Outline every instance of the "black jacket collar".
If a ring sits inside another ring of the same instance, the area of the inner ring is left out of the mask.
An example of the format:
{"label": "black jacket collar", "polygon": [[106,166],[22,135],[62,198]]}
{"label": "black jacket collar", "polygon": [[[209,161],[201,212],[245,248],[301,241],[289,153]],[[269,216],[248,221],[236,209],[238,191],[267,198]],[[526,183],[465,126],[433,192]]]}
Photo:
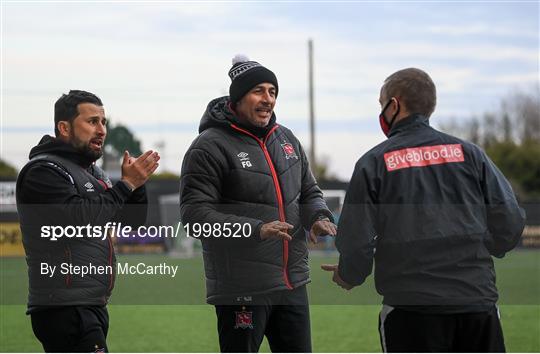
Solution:
{"label": "black jacket collar", "polygon": [[420,114],[413,114],[400,120],[392,127],[388,137],[391,137],[396,134],[402,131],[407,130],[420,125],[425,125],[429,126],[429,118],[424,116]]}
{"label": "black jacket collar", "polygon": [[199,133],[201,133],[205,130],[211,127],[216,127],[220,126],[229,128],[232,123],[250,132],[260,138],[264,137],[273,127],[276,123],[276,117],[273,111],[269,124],[265,127],[257,127],[246,123],[240,122],[235,113],[230,108],[229,99],[228,95],[223,97],[220,97],[213,100],[208,104],[207,108],[202,117],[199,128]]}
{"label": "black jacket collar", "polygon": [[96,160],[87,156],[77,150],[70,144],[49,135],[44,135],[38,144],[31,149],[29,156],[30,159],[38,155],[45,154],[52,154],[69,160],[79,165],[84,168],[90,167]]}

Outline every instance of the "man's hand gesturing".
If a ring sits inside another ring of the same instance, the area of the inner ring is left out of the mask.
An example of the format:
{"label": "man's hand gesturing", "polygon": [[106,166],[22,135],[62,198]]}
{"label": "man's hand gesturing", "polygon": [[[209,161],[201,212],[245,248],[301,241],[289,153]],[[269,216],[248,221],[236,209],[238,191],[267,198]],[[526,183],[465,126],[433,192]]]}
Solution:
{"label": "man's hand gesturing", "polygon": [[290,241],[292,238],[287,232],[291,230],[295,227],[294,226],[285,222],[277,221],[277,220],[269,223],[263,224],[260,230],[260,237],[262,240],[269,239],[282,239]]}
{"label": "man's hand gesturing", "polygon": [[158,162],[160,159],[158,152],[154,152],[150,150],[146,152],[137,158],[131,157],[127,149],[124,153],[122,165],[122,180],[134,189],[135,189],[143,185],[159,166]]}
{"label": "man's hand gesturing", "polygon": [[309,235],[310,241],[317,244],[317,236],[336,236],[337,230],[336,225],[331,222],[328,218],[324,218],[326,219],[319,220],[314,223],[311,228]]}
{"label": "man's hand gesturing", "polygon": [[338,265],[336,264],[322,264],[320,269],[333,273],[333,277],[332,279],[334,283],[346,290],[351,290],[354,286],[349,284],[342,279],[339,274],[338,269]]}

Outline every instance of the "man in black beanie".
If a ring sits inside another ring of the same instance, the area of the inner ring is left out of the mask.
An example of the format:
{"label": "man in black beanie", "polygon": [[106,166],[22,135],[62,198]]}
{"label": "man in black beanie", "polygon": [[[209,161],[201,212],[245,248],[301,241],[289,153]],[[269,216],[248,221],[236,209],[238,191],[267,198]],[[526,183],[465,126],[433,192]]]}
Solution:
{"label": "man in black beanie", "polygon": [[229,75],[232,81],[229,91],[230,95],[211,100],[201,120],[198,136],[184,157],[180,190],[181,218],[190,237],[201,237],[206,276],[207,302],[216,306],[220,347],[222,352],[257,352],[265,334],[273,352],[311,352],[309,311],[306,286],[309,281],[307,235],[315,243],[318,236],[335,235],[336,231],[332,215],[310,170],[307,158],[298,140],[289,129],[277,124],[274,109],[279,88],[275,74],[260,64],[243,56],[235,56]]}

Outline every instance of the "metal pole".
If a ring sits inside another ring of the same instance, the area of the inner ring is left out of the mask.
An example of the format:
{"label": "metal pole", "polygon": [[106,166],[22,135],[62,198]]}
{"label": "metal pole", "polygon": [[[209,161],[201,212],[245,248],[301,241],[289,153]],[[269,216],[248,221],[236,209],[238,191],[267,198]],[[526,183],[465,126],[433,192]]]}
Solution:
{"label": "metal pole", "polygon": [[309,156],[312,171],[316,171],[315,139],[315,123],[314,100],[314,96],[313,73],[313,43],[312,39],[308,39],[308,50],[309,72],[309,107],[310,129],[310,142],[311,146]]}

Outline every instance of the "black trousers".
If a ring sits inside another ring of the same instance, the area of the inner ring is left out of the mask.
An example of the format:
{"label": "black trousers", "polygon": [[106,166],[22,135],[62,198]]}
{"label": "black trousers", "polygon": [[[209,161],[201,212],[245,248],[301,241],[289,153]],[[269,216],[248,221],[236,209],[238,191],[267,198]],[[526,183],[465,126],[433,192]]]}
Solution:
{"label": "black trousers", "polygon": [[296,289],[280,291],[254,298],[250,297],[238,298],[238,304],[232,305],[215,305],[218,322],[219,343],[221,352],[257,352],[265,335],[268,340],[272,352],[311,352],[310,318],[306,286],[302,286]]}
{"label": "black trousers", "polygon": [[108,352],[106,341],[109,319],[106,307],[98,306],[67,306],[37,311],[30,314],[34,334],[42,344],[45,352]]}
{"label": "black trousers", "polygon": [[379,318],[379,330],[383,352],[505,352],[505,348],[502,330],[499,319],[498,310],[495,306],[490,310],[486,312],[443,314],[436,314],[416,312],[400,309],[393,309],[385,304]]}

